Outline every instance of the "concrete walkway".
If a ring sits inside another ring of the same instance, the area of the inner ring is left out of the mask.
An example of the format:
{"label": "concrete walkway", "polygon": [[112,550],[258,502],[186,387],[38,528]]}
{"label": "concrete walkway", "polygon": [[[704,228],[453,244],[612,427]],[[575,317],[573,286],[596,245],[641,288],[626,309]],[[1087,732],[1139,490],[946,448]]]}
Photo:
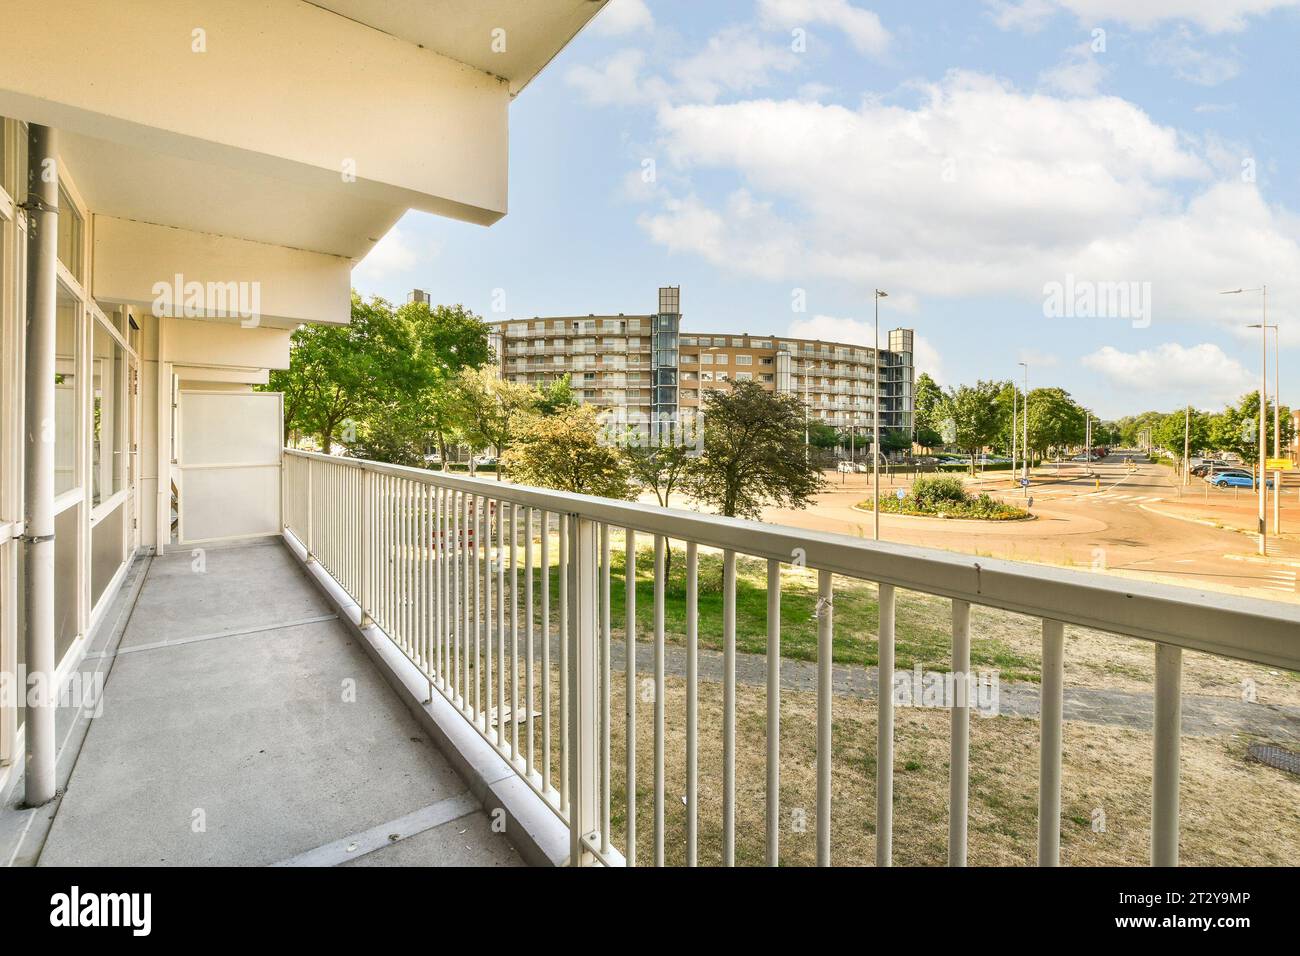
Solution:
{"label": "concrete walkway", "polygon": [[478,801],[404,707],[283,545],[278,540],[205,551],[201,565],[188,550],[153,560],[112,662],[101,713],[91,724],[39,858],[40,865],[520,865],[520,859],[504,837],[494,834]]}

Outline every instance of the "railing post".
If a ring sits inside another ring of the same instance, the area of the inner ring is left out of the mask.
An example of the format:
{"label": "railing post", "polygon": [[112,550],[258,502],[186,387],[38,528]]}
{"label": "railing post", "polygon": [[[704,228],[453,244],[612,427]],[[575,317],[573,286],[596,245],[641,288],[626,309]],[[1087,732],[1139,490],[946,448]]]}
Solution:
{"label": "railing post", "polygon": [[1179,793],[1181,714],[1181,671],[1182,651],[1180,647],[1157,643],[1155,647],[1155,692],[1153,798],[1151,856],[1152,866],[1177,866],[1179,857]]}
{"label": "railing post", "polygon": [[1061,622],[1044,619],[1042,625],[1040,736],[1039,820],[1038,863],[1039,867],[1058,867],[1060,862],[1060,793],[1061,787],[1064,660],[1064,626]]}
{"label": "railing post", "polygon": [[971,686],[969,678],[971,649],[970,634],[971,607],[969,602],[953,599],[952,604],[952,626],[953,654],[952,663],[954,698],[951,702],[950,776],[948,862],[951,867],[965,867],[967,862],[969,728],[969,701],[967,696]]}
{"label": "railing post", "polygon": [[894,740],[895,717],[894,712],[895,628],[896,595],[894,584],[879,583],[878,588],[878,682],[877,693],[878,715],[877,738],[877,808],[876,831],[876,864],[880,867],[892,867],[892,836]]}
{"label": "railing post", "polygon": [[370,612],[373,583],[374,548],[372,539],[373,523],[373,472],[363,465],[361,488],[361,519],[360,540],[362,553],[360,583],[358,599],[360,614],[359,623],[362,628],[370,627],[374,622]]}
{"label": "railing post", "polygon": [[568,587],[572,596],[567,634],[570,702],[569,723],[565,730],[569,740],[570,782],[569,822],[571,837],[570,865],[585,865],[593,861],[584,844],[597,832],[599,819],[598,769],[600,762],[598,735],[597,650],[598,611],[597,596],[597,524],[593,521],[575,514],[570,516]]}
{"label": "railing post", "polygon": [[306,527],[305,531],[306,537],[305,545],[308,565],[315,560],[314,553],[315,549],[314,526],[314,507],[313,496],[314,492],[313,469],[313,459],[307,458],[307,464]]}

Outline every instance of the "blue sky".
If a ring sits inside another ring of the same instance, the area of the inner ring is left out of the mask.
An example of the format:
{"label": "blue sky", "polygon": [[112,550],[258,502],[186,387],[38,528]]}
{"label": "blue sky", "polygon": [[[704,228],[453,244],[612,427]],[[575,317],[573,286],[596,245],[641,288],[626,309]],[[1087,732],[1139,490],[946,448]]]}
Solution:
{"label": "blue sky", "polygon": [[856,0],[614,0],[512,104],[510,212],[490,229],[409,213],[353,273],[358,290],[400,301],[413,286],[492,319],[569,314],[650,313],[658,285],[680,285],[686,329],[760,332],[870,342],[872,288],[886,288],[880,326],[916,328],[919,364],[945,384],[1022,375],[1017,362],[1029,361],[1031,386],[1060,385],[1105,417],[1187,403],[1213,409],[1258,383],[1258,295],[1219,296],[1219,290],[1269,285],[1269,319],[1281,323],[1283,403],[1300,403],[1289,387],[1300,348],[1300,123],[1296,121],[1300,0],[915,0],[869,3]]}

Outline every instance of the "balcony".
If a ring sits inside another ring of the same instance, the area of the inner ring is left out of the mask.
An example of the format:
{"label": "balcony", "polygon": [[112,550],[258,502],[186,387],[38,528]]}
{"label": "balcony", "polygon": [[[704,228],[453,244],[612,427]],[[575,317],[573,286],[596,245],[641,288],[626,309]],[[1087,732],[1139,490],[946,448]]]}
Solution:
{"label": "balcony", "polygon": [[[1300,740],[1297,708],[1257,708],[1181,692],[1184,652],[1300,670],[1296,607],[1074,571],[1006,562],[288,450],[284,463],[284,538],[138,560],[82,670],[113,670],[81,749],[72,733],[56,812],[0,821],[0,851],[43,864],[487,865],[550,864],[627,865],[1062,862],[1076,847],[1062,755],[1109,746],[1095,722],[1123,727],[1148,767],[1150,862],[1202,861],[1195,838],[1216,822],[1181,830],[1180,793],[1202,782],[1182,776],[1184,742],[1230,725]],[[972,639],[986,610],[1028,616],[1042,623],[1039,682],[1003,686],[1002,718],[1034,741],[998,750],[999,734],[980,714],[978,695],[924,716],[879,691],[878,672],[895,673],[895,653],[909,641],[898,595],[909,591],[943,602],[952,674],[972,675]],[[1155,683],[1145,701],[1066,687],[1071,642],[1100,630],[1149,644]],[[866,584],[880,605],[875,635],[846,634],[836,622],[836,600],[859,601]],[[833,647],[866,638],[878,643],[880,670],[832,663]],[[999,808],[1009,798],[1038,821],[1029,839],[1010,841]],[[915,747],[945,770],[942,788],[921,793]],[[781,656],[803,627],[816,633],[812,659]],[[1094,799],[1133,803],[1134,793],[1096,793],[1105,780],[1088,780]],[[936,823],[915,820],[915,807],[928,801],[945,811]],[[674,542],[685,551],[675,562],[672,589],[665,576],[666,551]]]}
{"label": "balcony", "polygon": [[[289,451],[285,471],[285,539],[337,587],[369,639],[400,651],[411,686],[423,687],[502,762],[567,843],[566,862],[597,865],[898,862],[991,862],[1001,859],[1055,866],[1063,860],[1063,754],[1078,746],[1077,723],[1091,705],[1064,680],[1071,640],[1099,631],[1148,644],[1155,677],[1151,694],[1134,705],[1137,751],[1145,750],[1150,807],[1142,862],[1177,865],[1182,847],[1197,861],[1202,823],[1181,834],[1180,792],[1194,782],[1181,776],[1183,741],[1225,718],[1250,731],[1261,716],[1242,704],[1181,693],[1184,652],[1300,670],[1300,612],[1294,607],[1070,570],[1008,562],[463,478],[405,468]],[[964,694],[936,715],[948,769],[942,790],[929,796],[946,811],[941,851],[903,810],[895,843],[895,790],[907,786],[909,810],[919,796],[895,754],[917,730],[915,711],[878,692],[877,671],[831,664],[837,642],[864,638],[836,631],[836,596],[853,602],[865,584],[877,595],[880,673],[895,673],[897,592],[925,594],[946,607],[951,673],[972,677],[972,621],[991,610],[1039,621],[1042,651],[1037,683],[1008,686],[1009,712],[1033,721],[1037,774],[989,763],[990,739]],[[983,801],[991,776],[1019,789],[1036,814],[1036,834],[993,852],[1004,831],[994,804]],[[814,659],[782,659],[783,631],[801,627],[781,606],[813,602]],[[737,647],[741,613],[750,631],[767,628],[762,650]],[[685,587],[668,586],[664,560],[674,541],[685,551],[673,564]],[[1284,707],[1285,736],[1300,740],[1300,714]],[[761,595],[737,584],[741,575],[767,581]],[[854,733],[864,735],[857,757],[844,750]],[[787,818],[796,811],[807,824],[807,836]]]}

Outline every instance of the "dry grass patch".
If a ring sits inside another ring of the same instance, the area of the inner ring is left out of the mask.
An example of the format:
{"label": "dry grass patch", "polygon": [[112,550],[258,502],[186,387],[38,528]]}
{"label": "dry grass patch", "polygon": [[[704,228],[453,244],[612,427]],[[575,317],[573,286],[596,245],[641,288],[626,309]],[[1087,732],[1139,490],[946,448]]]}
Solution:
{"label": "dry grass patch", "polygon": [[[1190,865],[1288,865],[1300,856],[1300,780],[1245,758],[1246,740],[1235,738],[1184,738],[1182,746],[1182,863]],[[1152,737],[1146,732],[1066,722],[1062,802],[1062,862],[1067,865],[1148,865]],[[1034,865],[1037,841],[1038,722],[1028,719],[971,717],[969,860],[970,865]],[[931,866],[946,865],[949,737],[950,715],[947,711],[899,708],[896,719],[894,864]],[[837,697],[834,702],[833,743],[832,860],[835,865],[873,865],[875,850],[875,705],[855,698]],[[780,864],[813,865],[816,857],[816,801],[815,694],[787,691],[782,693]],[[764,865],[766,841],[766,700],[763,688],[737,687],[737,767],[736,864]],[[722,686],[702,681],[699,692],[699,863],[705,866],[722,864]],[[665,863],[686,864],[685,682],[668,678],[665,701]],[[639,866],[654,864],[653,692],[643,680],[637,708],[637,850]],[[613,676],[611,777],[613,845],[626,848],[626,760],[622,676]],[[1096,812],[1104,814],[1104,831],[1093,831]],[[560,750],[557,733],[553,743],[557,782]]]}

